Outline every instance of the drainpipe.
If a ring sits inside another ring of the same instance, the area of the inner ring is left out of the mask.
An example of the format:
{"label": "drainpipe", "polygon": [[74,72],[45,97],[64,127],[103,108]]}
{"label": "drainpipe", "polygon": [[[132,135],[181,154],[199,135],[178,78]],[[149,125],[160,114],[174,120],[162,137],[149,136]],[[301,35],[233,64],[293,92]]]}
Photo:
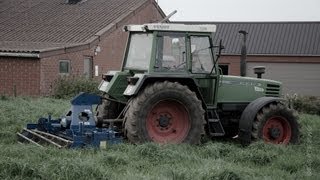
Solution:
{"label": "drainpipe", "polygon": [[247,52],[246,43],[247,35],[248,33],[244,30],[240,30],[239,33],[243,35],[243,39],[241,49],[240,64],[240,75],[242,76],[246,76],[246,64]]}

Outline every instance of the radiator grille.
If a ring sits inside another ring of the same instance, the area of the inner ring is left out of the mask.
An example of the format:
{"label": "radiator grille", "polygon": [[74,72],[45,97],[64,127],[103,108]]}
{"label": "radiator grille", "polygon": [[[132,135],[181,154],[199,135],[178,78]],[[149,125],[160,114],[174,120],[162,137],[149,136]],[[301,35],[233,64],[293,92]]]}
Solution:
{"label": "radiator grille", "polygon": [[280,85],[272,84],[267,84],[267,86],[265,94],[267,97],[280,97]]}

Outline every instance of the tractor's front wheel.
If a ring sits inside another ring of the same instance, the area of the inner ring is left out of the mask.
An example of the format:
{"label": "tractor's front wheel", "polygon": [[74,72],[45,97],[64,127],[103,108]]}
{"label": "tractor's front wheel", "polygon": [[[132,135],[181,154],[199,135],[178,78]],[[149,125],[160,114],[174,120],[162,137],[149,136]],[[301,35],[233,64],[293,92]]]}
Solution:
{"label": "tractor's front wheel", "polygon": [[297,143],[299,139],[299,126],[297,121],[297,117],[294,115],[293,110],[287,109],[289,108],[280,103],[271,103],[260,110],[257,115],[253,125],[252,135],[253,139],[262,139],[266,142],[277,144],[282,144]]}
{"label": "tractor's front wheel", "polygon": [[[107,99],[110,98],[109,95],[105,94],[104,93],[101,104],[97,106],[96,113],[96,123],[97,127],[102,127],[103,125],[103,120],[106,119],[113,119],[117,118],[120,112],[119,111],[119,107],[118,109],[119,104],[113,101]],[[121,125],[120,126],[121,128]]]}
{"label": "tractor's front wheel", "polygon": [[130,102],[130,106],[125,115],[125,134],[130,141],[134,143],[140,143],[152,141],[158,143],[180,143],[199,144],[201,137],[204,133],[204,126],[205,122],[204,117],[204,112],[201,101],[199,100],[194,92],[190,91],[188,87],[175,82],[175,83],[166,81],[164,82],[158,82],[148,86],[136,97]]}

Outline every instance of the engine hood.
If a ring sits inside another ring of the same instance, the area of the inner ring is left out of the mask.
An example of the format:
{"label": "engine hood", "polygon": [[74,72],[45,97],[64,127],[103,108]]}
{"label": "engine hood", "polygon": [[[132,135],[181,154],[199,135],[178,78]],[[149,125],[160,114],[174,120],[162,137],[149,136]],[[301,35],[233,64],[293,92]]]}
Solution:
{"label": "engine hood", "polygon": [[219,84],[218,93],[218,102],[237,102],[241,103],[250,102],[260,97],[265,97],[263,96],[272,97],[280,97],[282,92],[282,82],[266,79],[261,79],[249,77],[229,76],[221,75]]}

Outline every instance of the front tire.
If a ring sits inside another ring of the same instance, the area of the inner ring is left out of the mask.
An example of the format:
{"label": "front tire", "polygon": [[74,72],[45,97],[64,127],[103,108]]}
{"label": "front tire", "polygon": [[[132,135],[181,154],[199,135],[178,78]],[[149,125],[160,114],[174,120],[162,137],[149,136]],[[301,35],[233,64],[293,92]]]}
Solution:
{"label": "front tire", "polygon": [[136,97],[130,102],[130,106],[125,115],[125,133],[128,139],[133,143],[143,143],[152,141],[158,143],[174,143],[172,144],[183,143],[196,144],[200,143],[201,136],[204,134],[204,127],[205,121],[204,116],[204,112],[201,101],[199,100],[194,92],[190,91],[188,87],[175,82],[175,83],[166,81],[164,82],[157,82],[148,86]]}
{"label": "front tire", "polygon": [[[97,106],[96,115],[96,126],[99,127],[103,127],[104,123],[103,120],[106,119],[113,119],[117,118],[120,113],[119,110],[119,104],[113,101],[107,99],[110,98],[109,95],[105,94],[104,93],[101,104]],[[120,126],[121,128],[121,123]]]}
{"label": "front tire", "polygon": [[299,125],[297,121],[297,116],[295,116],[293,110],[288,109],[288,107],[283,104],[279,103],[271,103],[260,110],[257,115],[253,124],[252,137],[254,140],[261,139],[269,143],[277,144],[281,144],[298,143],[299,139]]}

